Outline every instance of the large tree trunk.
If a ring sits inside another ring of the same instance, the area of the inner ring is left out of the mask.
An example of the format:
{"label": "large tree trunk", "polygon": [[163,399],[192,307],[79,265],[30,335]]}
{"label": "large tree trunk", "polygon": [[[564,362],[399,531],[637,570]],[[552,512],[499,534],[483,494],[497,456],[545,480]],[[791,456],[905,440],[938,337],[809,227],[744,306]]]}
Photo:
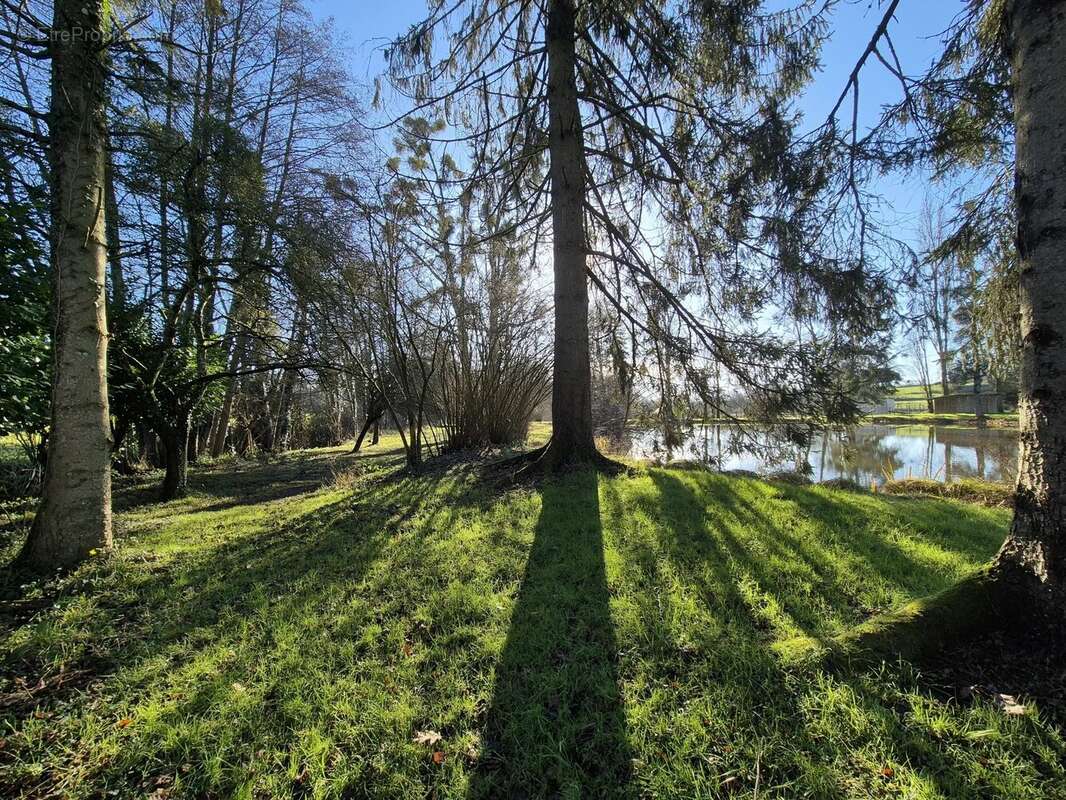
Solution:
{"label": "large tree trunk", "polygon": [[593,436],[588,321],[588,297],[584,216],[585,184],[584,142],[576,86],[575,39],[575,0],[549,0],[547,20],[549,139],[553,240],[554,304],[554,362],[552,408],[553,433],[545,458],[549,468],[575,462],[598,460]]}
{"label": "large tree trunk", "polygon": [[107,332],[106,315],[105,151],[106,133],[105,100],[106,52],[97,37],[84,34],[103,30],[102,0],[55,0],[53,23],[49,155],[51,182],[51,252],[55,313],[54,364],[51,422],[42,501],[19,560],[31,568],[44,569],[74,564],[94,550],[111,547],[110,463],[111,443],[106,371]]}
{"label": "large tree trunk", "polygon": [[1061,621],[1066,610],[1066,267],[1066,79],[1066,0],[1016,0],[1010,8],[1012,76],[1016,132],[1015,198],[1018,216],[1017,243],[1020,272],[1022,361],[1019,403],[1020,455],[1014,518],[1010,534],[997,557],[994,573],[997,578],[1023,590],[1023,596]]}
{"label": "large tree trunk", "polygon": [[159,434],[165,449],[165,473],[161,491],[161,499],[170,500],[183,496],[187,490],[188,446],[190,424],[188,416],[179,416],[174,424],[159,431]]}

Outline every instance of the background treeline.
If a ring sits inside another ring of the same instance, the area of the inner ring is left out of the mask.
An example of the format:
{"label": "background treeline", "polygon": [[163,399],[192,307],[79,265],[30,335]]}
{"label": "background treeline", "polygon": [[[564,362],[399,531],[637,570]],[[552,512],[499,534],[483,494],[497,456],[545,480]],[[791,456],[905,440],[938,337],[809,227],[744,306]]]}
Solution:
{"label": "background treeline", "polygon": [[[182,493],[189,459],[364,440],[383,425],[400,430],[410,466],[445,448],[514,443],[549,392],[552,355],[549,273],[552,243],[544,12],[527,3],[428,20],[397,39],[386,53],[388,86],[415,110],[383,134],[364,128],[363,92],[337,60],[337,33],[290,0],[178,1],[110,5],[102,27],[106,41],[106,167],[100,201],[106,209],[109,404],[116,467],[165,466],[164,497]],[[847,421],[891,381],[892,323],[903,321],[916,351],[936,350],[944,376],[1008,385],[1017,370],[1017,278],[1009,244],[1009,147],[980,163],[997,179],[950,224],[930,218],[922,246],[913,250],[876,224],[868,180],[876,171],[941,158],[942,173],[959,166],[959,143],[942,138],[928,144],[851,137],[834,116],[802,139],[792,105],[814,68],[828,11],[803,3],[775,14],[730,5],[718,26],[713,15],[655,12],[647,30],[629,29],[626,14],[592,3],[586,11],[597,23],[572,32],[587,184],[579,211],[591,299],[587,316],[563,327],[588,330],[593,423],[616,437],[634,416],[656,421],[667,445],[681,441],[688,420],[744,417]],[[0,136],[3,142],[3,297],[0,338],[7,365],[0,388],[0,428],[19,437],[37,464],[48,425],[50,354],[48,105],[51,91],[47,3],[2,4],[7,57],[0,66]],[[971,136],[927,81],[886,114],[880,130],[906,131],[914,94],[932,89],[920,112],[962,139]],[[986,70],[971,82],[998,89]]]}
{"label": "background treeline", "polygon": [[[507,443],[523,438],[531,413],[548,392],[543,303],[528,288],[531,252],[493,211],[491,195],[448,192],[447,176],[459,170],[450,156],[433,153],[414,136],[398,136],[395,154],[379,152],[366,137],[358,88],[335,58],[341,48],[331,27],[313,21],[304,4],[290,0],[242,0],[226,3],[190,1],[123,5],[105,24],[108,60],[105,186],[109,347],[108,380],[115,464],[122,469],[165,466],[164,497],[184,492],[188,461],[204,456],[336,444],[377,423],[401,429],[410,463],[419,464],[426,448]],[[50,82],[45,4],[0,7],[10,44],[0,72],[0,122],[4,203],[0,213],[3,371],[0,428],[17,436],[38,467],[48,423],[51,307],[49,287],[47,114]]]}

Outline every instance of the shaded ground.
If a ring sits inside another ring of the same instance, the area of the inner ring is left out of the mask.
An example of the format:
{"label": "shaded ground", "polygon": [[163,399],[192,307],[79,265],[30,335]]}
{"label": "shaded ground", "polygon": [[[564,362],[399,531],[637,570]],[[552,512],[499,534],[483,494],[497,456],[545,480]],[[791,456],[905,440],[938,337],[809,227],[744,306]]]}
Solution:
{"label": "shaded ground", "polygon": [[1002,705],[1012,702],[1031,703],[1062,729],[1066,731],[1066,632],[1059,630],[1027,630],[993,631],[977,640],[932,660],[924,666],[926,682],[945,696],[965,705],[981,701]]}
{"label": "shaded ground", "polygon": [[220,465],[194,473],[190,498],[150,505],[134,485],[120,501],[117,551],[62,578],[24,586],[8,575],[7,595],[23,605],[0,625],[0,797],[279,797],[587,797],[1064,798],[1066,744],[1039,697],[1009,716],[983,691],[960,703],[934,676],[897,663],[849,677],[785,670],[769,646],[796,634],[831,637],[878,611],[946,586],[988,559],[1005,536],[1007,512],[933,498],[901,498],[725,477],[694,470],[652,469],[610,479],[583,473],[502,493],[464,472],[389,479],[395,442],[383,441],[377,456],[315,451],[261,464]]}

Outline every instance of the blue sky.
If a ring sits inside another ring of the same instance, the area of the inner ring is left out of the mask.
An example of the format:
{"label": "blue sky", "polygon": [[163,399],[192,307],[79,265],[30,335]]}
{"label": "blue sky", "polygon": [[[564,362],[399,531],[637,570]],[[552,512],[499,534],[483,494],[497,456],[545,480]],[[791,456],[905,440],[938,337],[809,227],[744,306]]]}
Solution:
{"label": "blue sky", "polygon": [[[332,17],[342,39],[348,43],[346,58],[356,78],[369,87],[384,67],[380,47],[426,15],[426,0],[311,0],[311,11],[319,18]],[[798,103],[807,123],[804,129],[822,122],[837,98],[884,12],[885,0],[842,0],[832,13],[830,38],[822,50],[822,69]],[[940,49],[940,35],[964,6],[962,0],[901,0],[890,32],[905,72],[913,76],[925,70]],[[882,218],[892,224],[898,236],[913,239],[907,232],[916,228],[917,215],[927,194],[936,192],[922,175],[894,175],[879,182],[875,190],[883,197]],[[882,106],[899,98],[899,83],[877,60],[870,58],[860,78],[860,121],[873,121]],[[789,6],[788,0],[771,0],[769,6]],[[386,118],[381,114],[373,114],[375,122]],[[899,364],[909,373],[908,363]]]}

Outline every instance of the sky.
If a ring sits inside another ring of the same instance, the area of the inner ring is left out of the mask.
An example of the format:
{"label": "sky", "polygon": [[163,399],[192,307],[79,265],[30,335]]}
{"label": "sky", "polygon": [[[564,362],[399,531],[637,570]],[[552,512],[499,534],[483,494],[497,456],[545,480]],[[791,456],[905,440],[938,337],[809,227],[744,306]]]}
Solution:
{"label": "sky", "polygon": [[[426,15],[426,0],[311,0],[310,10],[319,19],[331,18],[347,49],[343,55],[356,79],[370,87],[384,68],[381,47]],[[838,98],[852,69],[864,50],[884,12],[887,0],[841,0],[831,15],[831,34],[821,54],[822,68],[797,103],[806,123],[800,127],[804,131],[821,123]],[[921,74],[940,50],[940,35],[964,8],[963,0],[901,0],[889,31],[906,75]],[[921,175],[894,175],[882,180],[872,189],[884,199],[881,214],[901,238],[915,242],[919,211],[926,196],[938,194]],[[876,119],[882,106],[899,98],[899,81],[871,56],[860,77],[860,123],[868,123]],[[897,362],[906,379],[914,368],[905,355]],[[371,124],[379,124],[387,119],[388,106],[384,112],[371,112]],[[789,0],[770,0],[769,7],[790,6]]]}

